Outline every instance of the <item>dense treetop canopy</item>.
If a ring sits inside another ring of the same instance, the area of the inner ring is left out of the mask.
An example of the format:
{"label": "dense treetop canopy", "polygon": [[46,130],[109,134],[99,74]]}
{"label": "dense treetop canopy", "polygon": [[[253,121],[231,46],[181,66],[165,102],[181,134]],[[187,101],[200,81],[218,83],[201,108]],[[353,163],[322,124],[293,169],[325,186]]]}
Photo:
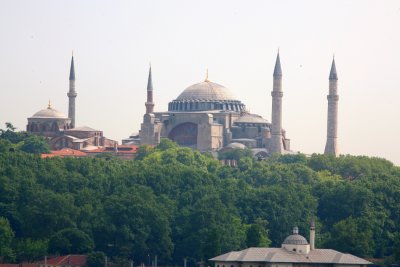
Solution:
{"label": "dense treetop canopy", "polygon": [[204,260],[225,252],[253,246],[279,246],[294,226],[298,226],[302,235],[308,237],[310,220],[315,220],[317,228],[316,246],[330,248],[364,257],[387,257],[387,262],[400,261],[400,168],[383,159],[351,156],[334,157],[314,154],[307,158],[304,154],[275,156],[263,161],[254,160],[247,152],[229,153],[221,158],[234,157],[239,160],[237,169],[222,165],[210,156],[187,148],[180,147],[165,139],[156,147],[139,147],[137,160],[125,161],[112,158],[54,158],[42,159],[37,154],[24,152],[19,144],[32,136],[14,136],[10,131],[0,133],[0,260],[4,262],[27,260],[33,261],[45,255],[75,253],[91,253],[91,263],[99,262],[95,255],[106,255],[115,261],[125,262],[132,259],[137,264],[146,263],[157,254],[159,265],[182,264],[183,258],[188,258],[188,266],[193,266],[195,261]]}

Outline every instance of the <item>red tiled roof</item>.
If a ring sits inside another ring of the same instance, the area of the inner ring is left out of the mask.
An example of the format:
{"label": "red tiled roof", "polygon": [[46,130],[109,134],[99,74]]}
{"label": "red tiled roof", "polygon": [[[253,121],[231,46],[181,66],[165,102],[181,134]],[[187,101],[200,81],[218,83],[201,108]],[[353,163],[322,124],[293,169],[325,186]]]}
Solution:
{"label": "red tiled roof", "polygon": [[51,151],[51,153],[49,154],[42,154],[41,156],[42,158],[57,157],[83,157],[87,156],[87,154],[81,151],[68,148],[62,148],[64,149]]}
{"label": "red tiled roof", "polygon": [[0,264],[0,267],[36,267],[39,265],[36,263],[23,263],[19,264]]}
{"label": "red tiled roof", "polygon": [[[47,264],[50,265],[56,266],[67,265],[80,266],[84,266],[86,263],[86,255],[68,255],[64,256],[61,256],[53,258],[47,259]],[[41,261],[42,265],[44,263],[44,259]]]}
{"label": "red tiled roof", "polygon": [[[118,145],[117,150],[118,148],[118,154],[135,154],[137,150],[138,147],[133,145]],[[114,152],[115,148],[113,147],[99,147],[99,148],[91,150],[85,151],[87,153],[97,153],[110,152]]]}

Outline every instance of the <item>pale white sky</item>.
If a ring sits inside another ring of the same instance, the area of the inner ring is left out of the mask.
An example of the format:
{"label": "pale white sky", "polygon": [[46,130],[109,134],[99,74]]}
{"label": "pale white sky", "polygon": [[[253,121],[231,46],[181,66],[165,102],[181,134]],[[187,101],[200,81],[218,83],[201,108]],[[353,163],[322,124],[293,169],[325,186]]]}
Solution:
{"label": "pale white sky", "polygon": [[67,97],[70,57],[73,49],[75,58],[77,101],[77,126],[87,125],[104,131],[105,136],[118,141],[139,130],[145,108],[148,62],[152,63],[156,111],[165,111],[169,101],[174,99],[187,87],[204,79],[205,69],[209,69],[210,80],[226,86],[254,113],[259,114],[270,120],[271,106],[272,75],[277,49],[280,48],[283,77],[283,125],[294,149],[306,153],[323,153],[326,137],[328,78],[333,53],[335,53],[339,82],[339,145],[341,153],[384,157],[400,165],[400,104],[400,0],[288,1],[251,1],[213,0],[191,1],[184,0],[150,1],[40,1],[0,0],[0,128],[4,128],[4,122],[11,122],[20,129],[25,129],[28,117],[47,106],[49,97],[55,108],[67,114]]}

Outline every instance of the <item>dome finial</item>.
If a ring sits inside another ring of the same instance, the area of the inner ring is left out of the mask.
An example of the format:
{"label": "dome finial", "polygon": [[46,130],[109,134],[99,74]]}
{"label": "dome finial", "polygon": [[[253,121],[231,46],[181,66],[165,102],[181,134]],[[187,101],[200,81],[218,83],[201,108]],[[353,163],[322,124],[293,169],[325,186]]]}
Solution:
{"label": "dome finial", "polygon": [[49,99],[48,103],[48,107],[46,108],[51,109],[51,100]]}
{"label": "dome finial", "polygon": [[206,70],[206,76],[204,82],[209,82],[208,77],[208,67]]}

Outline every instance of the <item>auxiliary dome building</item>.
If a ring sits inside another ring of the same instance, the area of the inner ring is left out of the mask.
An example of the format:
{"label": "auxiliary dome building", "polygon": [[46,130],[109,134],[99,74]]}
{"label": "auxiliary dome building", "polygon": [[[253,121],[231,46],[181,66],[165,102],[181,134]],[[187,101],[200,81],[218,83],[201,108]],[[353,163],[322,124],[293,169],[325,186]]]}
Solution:
{"label": "auxiliary dome building", "polygon": [[168,112],[154,112],[153,92],[151,67],[149,73],[147,92],[146,113],[143,118],[139,135],[141,144],[155,145],[159,143],[161,138],[169,138],[180,145],[203,151],[214,151],[226,147],[246,147],[252,149],[257,149],[258,152],[266,155],[275,152],[282,153],[290,151],[290,140],[285,136],[285,131],[281,129],[281,108],[282,92],[281,83],[282,75],[278,53],[274,73],[274,89],[272,94],[274,101],[272,112],[275,116],[272,123],[258,115],[248,113],[245,104],[233,95],[229,89],[217,83],[211,81],[207,78],[202,82],[189,86],[175,99],[168,104]]}
{"label": "auxiliary dome building", "polygon": [[299,234],[297,226],[293,228],[293,234],[289,235],[283,242],[280,248],[252,247],[239,251],[233,251],[208,259],[215,263],[215,267],[301,267],[365,267],[373,263],[353,255],[344,253],[331,249],[319,249],[315,248],[315,227],[313,223],[310,228],[310,244],[306,238]]}
{"label": "auxiliary dome building", "polygon": [[28,132],[46,137],[50,145],[53,150],[59,150],[64,148],[68,148],[77,150],[90,149],[96,149],[99,147],[109,146],[113,147],[118,143],[105,137],[104,138],[102,130],[96,130],[87,126],[76,127],[75,123],[76,119],[75,112],[75,100],[77,96],[77,92],[75,90],[75,76],[74,57],[72,56],[71,61],[69,79],[69,90],[67,94],[68,98],[68,116],[52,107],[50,100],[47,108],[38,111],[32,116],[28,118],[28,123],[26,128]]}

